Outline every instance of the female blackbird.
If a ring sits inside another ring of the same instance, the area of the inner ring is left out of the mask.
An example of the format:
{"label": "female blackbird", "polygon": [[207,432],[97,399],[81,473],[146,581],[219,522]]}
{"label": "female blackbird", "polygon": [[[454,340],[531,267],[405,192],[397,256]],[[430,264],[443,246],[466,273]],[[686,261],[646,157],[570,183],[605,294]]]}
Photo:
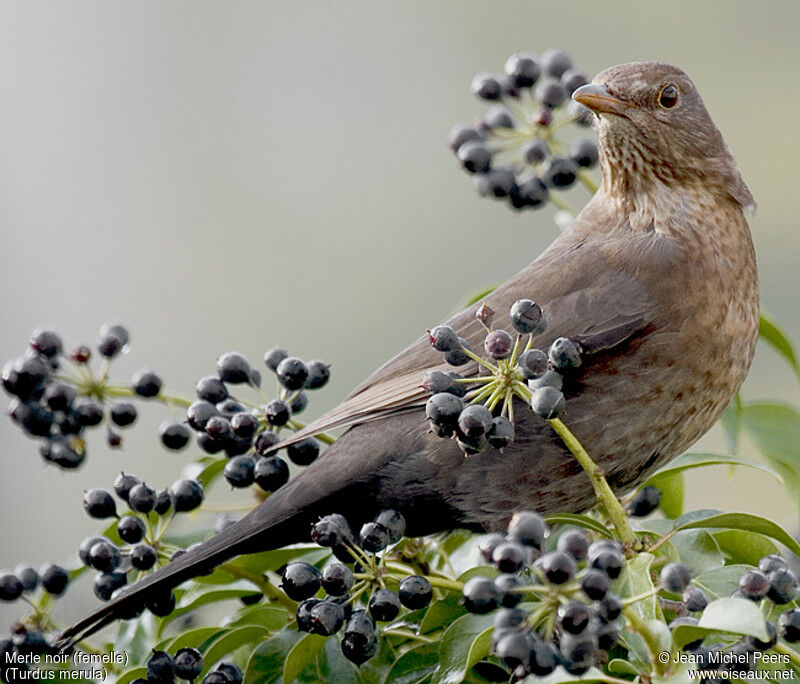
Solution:
{"label": "female blackbird", "polygon": [[[483,299],[496,312],[507,312],[515,299],[530,298],[542,305],[551,324],[535,343],[543,349],[560,336],[579,341],[585,356],[582,367],[563,384],[568,408],[565,421],[604,471],[614,489],[626,490],[691,445],[712,426],[737,392],[749,368],[757,339],[758,297],[755,258],[745,211],[755,203],[692,81],[678,68],[660,63],[634,63],[608,68],[572,96],[595,113],[603,178],[601,188],[572,224],[540,257]],[[311,522],[324,513],[341,512],[357,524],[382,508],[398,509],[406,517],[410,536],[456,527],[499,531],[515,510],[580,511],[595,503],[588,479],[547,423],[521,405],[516,412],[516,439],[501,452],[493,448],[466,459],[454,441],[427,434],[421,408],[426,398],[419,381],[438,357],[422,337],[365,381],[338,407],[287,441],[294,442],[321,431],[344,426],[349,429],[315,462],[243,519],[138,583],[63,633],[65,644],[83,638],[122,615],[130,615],[152,595],[159,594],[233,556],[277,547],[305,538]],[[477,303],[448,322],[476,350],[485,334],[474,315]],[[510,327],[505,313],[497,318],[498,327]]]}

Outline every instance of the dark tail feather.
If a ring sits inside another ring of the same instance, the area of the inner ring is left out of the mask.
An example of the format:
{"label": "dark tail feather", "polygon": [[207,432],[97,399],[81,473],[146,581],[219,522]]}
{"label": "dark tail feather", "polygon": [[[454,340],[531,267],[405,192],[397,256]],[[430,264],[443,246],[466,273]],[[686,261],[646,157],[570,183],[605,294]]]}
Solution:
{"label": "dark tail feather", "polygon": [[[292,516],[292,511],[281,505],[265,509],[266,503],[260,506],[235,524],[225,529],[198,547],[175,559],[162,568],[132,585],[110,601],[60,634],[57,644],[62,650],[91,635],[118,619],[137,615],[146,598],[173,589],[186,580],[209,571],[221,563],[235,556],[256,550],[265,550],[287,543],[287,535],[281,533],[282,523]],[[253,542],[257,537],[259,549],[252,548]],[[265,543],[267,533],[270,543]]]}

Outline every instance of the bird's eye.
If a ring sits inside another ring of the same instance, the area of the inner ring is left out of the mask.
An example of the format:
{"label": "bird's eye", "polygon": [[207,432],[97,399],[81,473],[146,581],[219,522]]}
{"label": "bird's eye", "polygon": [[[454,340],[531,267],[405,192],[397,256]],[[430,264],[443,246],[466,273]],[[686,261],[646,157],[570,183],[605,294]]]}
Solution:
{"label": "bird's eye", "polygon": [[674,108],[678,101],[678,90],[675,85],[670,84],[663,87],[660,92],[658,98],[658,102],[660,106],[666,109]]}

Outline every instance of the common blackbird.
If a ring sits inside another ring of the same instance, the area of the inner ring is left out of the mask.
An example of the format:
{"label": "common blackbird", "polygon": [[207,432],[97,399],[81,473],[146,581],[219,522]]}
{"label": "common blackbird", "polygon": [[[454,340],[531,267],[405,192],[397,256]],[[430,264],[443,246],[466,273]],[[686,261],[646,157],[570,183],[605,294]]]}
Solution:
{"label": "common blackbird", "polygon": [[[685,450],[710,428],[735,396],[750,366],[757,338],[758,302],[756,263],[745,211],[754,207],[753,198],[691,80],[680,69],[663,63],[633,63],[608,68],[572,96],[595,113],[603,180],[599,190],[576,219],[541,256],[484,298],[500,327],[509,327],[508,308],[517,298],[532,298],[545,310],[550,326],[535,345],[543,348],[560,335],[579,341],[586,355],[582,367],[564,382],[567,410],[564,420],[602,468],[614,490],[628,490],[654,470]],[[343,403],[289,441],[332,428],[348,429],[320,458],[243,519],[136,584],[62,634],[67,643],[85,637],[119,617],[136,613],[146,598],[164,592],[234,556],[278,547],[305,539],[318,515],[339,511],[356,524],[384,507],[399,510],[406,518],[408,535],[421,535],[458,527],[484,531],[502,529],[514,510],[581,511],[595,503],[591,483],[548,424],[521,405],[516,410],[516,439],[502,453],[493,449],[466,458],[455,442],[428,434],[422,408],[426,397],[420,386],[422,374],[439,359],[424,336],[369,377]],[[451,319],[448,323],[476,349],[485,333],[475,317],[476,304]]]}

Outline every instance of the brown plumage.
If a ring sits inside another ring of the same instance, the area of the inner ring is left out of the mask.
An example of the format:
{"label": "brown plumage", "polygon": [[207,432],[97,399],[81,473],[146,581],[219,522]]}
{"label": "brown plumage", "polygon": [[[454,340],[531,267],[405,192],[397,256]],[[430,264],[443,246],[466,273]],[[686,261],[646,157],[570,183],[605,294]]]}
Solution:
{"label": "brown plumage", "polygon": [[[688,448],[711,427],[736,394],[750,366],[757,336],[758,301],[755,259],[745,212],[754,202],[690,78],[677,68],[665,64],[643,63],[616,66],[601,73],[573,96],[596,113],[603,178],[600,190],[572,224],[540,257],[484,299],[498,314],[497,327],[510,327],[505,313],[514,300],[527,296],[543,306],[551,325],[536,343],[543,348],[559,335],[579,339],[587,353],[581,372],[566,381],[567,411],[564,420],[604,470],[613,488],[623,490],[642,480],[646,474]],[[410,534],[423,534],[458,526],[477,530],[500,529],[514,510],[580,511],[594,504],[594,493],[587,478],[547,424],[521,405],[515,412],[517,439],[501,453],[491,449],[466,459],[454,442],[427,434],[421,407],[425,397],[418,387],[422,374],[439,360],[423,337],[372,375],[339,406],[298,436],[342,426],[350,429],[312,465],[239,522],[136,585],[64,633],[69,641],[90,634],[119,616],[136,610],[146,597],[169,588],[230,557],[305,539],[309,523],[324,512],[342,512],[357,523],[384,506],[398,509],[407,517]],[[477,349],[484,333],[474,316],[476,304],[448,322]]]}

